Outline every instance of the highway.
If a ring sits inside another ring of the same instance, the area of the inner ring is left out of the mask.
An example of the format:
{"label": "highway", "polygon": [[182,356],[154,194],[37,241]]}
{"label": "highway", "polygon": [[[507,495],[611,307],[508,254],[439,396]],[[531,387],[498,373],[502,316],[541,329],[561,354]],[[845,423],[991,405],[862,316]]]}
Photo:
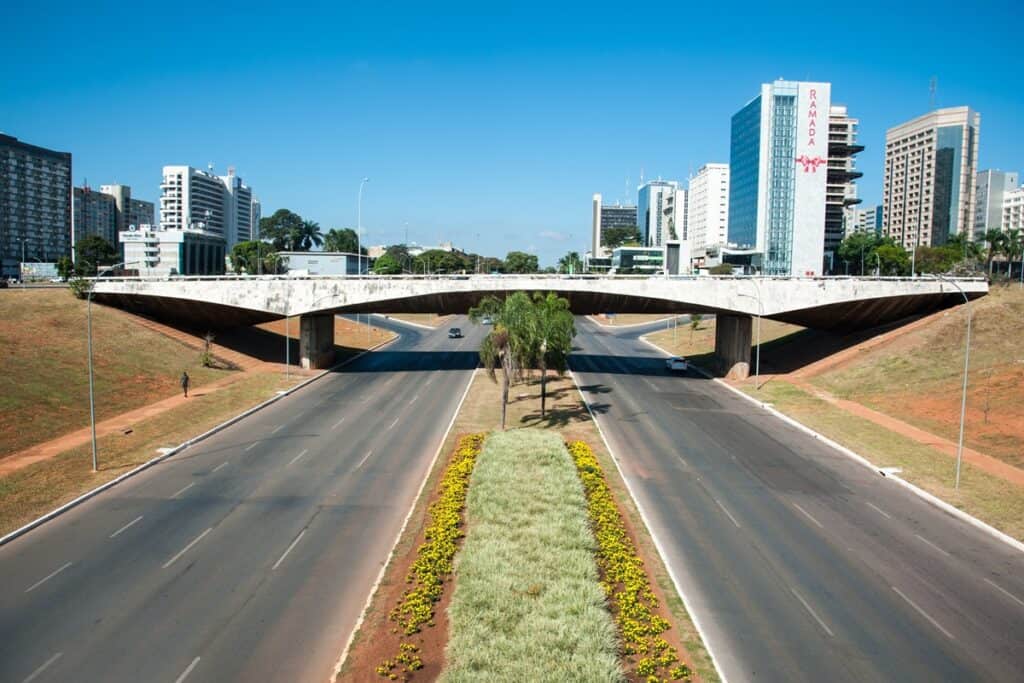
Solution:
{"label": "highway", "polygon": [[1020,681],[1024,672],[1024,555],[930,505],[898,486],[696,373],[673,377],[666,371],[662,354],[636,338],[658,326],[613,330],[578,317],[572,369],[605,434],[722,671],[728,681]]}
{"label": "highway", "polygon": [[376,323],[402,332],[399,340],[344,367],[0,548],[0,682],[63,680],[172,683],[226,681],[327,681],[405,518],[475,368],[481,328],[458,319],[468,339],[447,340],[447,326],[431,332],[380,318]]}

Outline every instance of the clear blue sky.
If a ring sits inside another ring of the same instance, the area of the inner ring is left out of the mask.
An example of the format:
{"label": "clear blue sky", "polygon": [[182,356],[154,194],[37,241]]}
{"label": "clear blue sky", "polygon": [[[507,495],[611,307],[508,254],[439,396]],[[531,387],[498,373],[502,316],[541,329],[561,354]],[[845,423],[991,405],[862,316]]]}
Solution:
{"label": "clear blue sky", "polygon": [[834,103],[845,103],[861,122],[860,193],[869,204],[880,200],[884,129],[928,110],[930,77],[938,77],[938,106],[970,105],[982,113],[980,168],[1024,169],[1024,91],[1018,2],[802,3],[781,10],[766,3],[533,4],[472,2],[468,4],[341,2],[301,10],[297,3],[201,3],[14,2],[4,3],[5,36],[0,45],[0,130],[23,140],[74,153],[74,184],[126,183],[141,198],[157,200],[163,164],[234,166],[261,198],[265,215],[285,206],[328,227],[355,226],[358,180],[370,176],[362,207],[368,243],[400,243],[407,221],[410,240],[428,244],[449,238],[459,246],[502,256],[510,249],[533,249],[547,265],[571,248],[582,252],[589,244],[590,198],[595,191],[612,200],[625,197],[627,177],[635,188],[639,175],[683,180],[706,161],[728,161],[729,119],[764,83],[778,77],[832,81]]}

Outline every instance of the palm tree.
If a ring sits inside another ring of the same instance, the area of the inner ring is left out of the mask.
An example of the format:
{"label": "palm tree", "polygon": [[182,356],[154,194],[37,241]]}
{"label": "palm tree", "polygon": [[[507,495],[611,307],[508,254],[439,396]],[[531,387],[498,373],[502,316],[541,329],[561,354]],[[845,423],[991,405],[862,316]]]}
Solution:
{"label": "palm tree", "polygon": [[984,238],[988,245],[987,256],[986,258],[990,277],[992,274],[994,257],[999,254],[1005,252],[1006,242],[1006,234],[998,229],[990,229],[985,233]]}
{"label": "palm tree", "polygon": [[491,296],[483,298],[479,305],[470,309],[469,316],[472,321],[477,322],[485,317],[493,320],[493,327],[483,341],[479,350],[481,361],[491,379],[496,381],[496,368],[500,367],[502,371],[502,430],[506,425],[508,394],[511,381],[521,375],[522,368],[528,364],[531,358],[530,329],[532,303],[524,292],[516,292],[503,301]]}
{"label": "palm tree", "polygon": [[[1017,229],[1012,229],[1007,232],[1005,236],[1006,245],[1005,249],[1007,254],[1008,259],[1012,264],[1012,260],[1016,257],[1020,257],[1022,273],[1022,282],[1024,282],[1024,231]],[[1012,276],[1012,265],[1008,269],[1008,276]]]}
{"label": "palm tree", "polygon": [[301,225],[292,237],[292,249],[302,251],[310,251],[314,245],[318,247],[323,246],[323,235],[317,222],[309,220],[303,220]]}
{"label": "palm tree", "polygon": [[578,252],[571,251],[558,260],[558,271],[562,273],[579,273],[582,269],[582,260]]}
{"label": "palm tree", "polygon": [[573,315],[570,310],[568,300],[550,292],[545,295],[538,292],[534,294],[531,327],[530,342],[541,373],[541,418],[546,417],[546,371],[550,366],[560,377],[568,367],[568,357],[572,350],[572,340],[576,333]]}

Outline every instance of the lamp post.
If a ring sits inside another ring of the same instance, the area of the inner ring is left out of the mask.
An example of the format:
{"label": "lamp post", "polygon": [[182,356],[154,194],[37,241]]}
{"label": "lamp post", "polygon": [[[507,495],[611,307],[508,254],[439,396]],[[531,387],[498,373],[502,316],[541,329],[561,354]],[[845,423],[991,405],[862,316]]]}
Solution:
{"label": "lamp post", "polygon": [[[360,182],[358,193],[357,206],[357,228],[356,232],[357,236],[357,274],[360,278],[362,275],[361,236],[362,229],[361,226],[361,201],[364,184],[370,181],[368,177],[364,177]],[[356,317],[356,322],[359,323],[359,315],[357,312]]]}
{"label": "lamp post", "polygon": [[962,458],[965,424],[965,417],[969,364],[969,356],[972,320],[972,311],[969,298],[960,286],[954,281],[935,274],[933,278],[947,282],[955,287],[963,297],[967,308],[967,325],[965,347],[965,353],[960,420],[955,480],[955,489],[958,490],[959,486]]}

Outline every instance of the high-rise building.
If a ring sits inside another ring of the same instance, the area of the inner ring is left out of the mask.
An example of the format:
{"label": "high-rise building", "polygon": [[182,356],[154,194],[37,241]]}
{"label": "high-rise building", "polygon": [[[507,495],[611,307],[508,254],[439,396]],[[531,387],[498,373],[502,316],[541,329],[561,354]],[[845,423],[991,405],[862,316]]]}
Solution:
{"label": "high-rise building", "polygon": [[70,153],[56,151],[24,143],[11,136],[0,134],[0,277],[19,277],[20,263],[24,261],[55,262],[59,257],[71,255],[72,189],[72,157]]}
{"label": "high-rise building", "polygon": [[954,235],[972,234],[975,222],[975,181],[981,115],[964,106],[933,111],[888,130],[886,136],[886,151],[883,181],[883,232],[908,249],[916,245],[936,246],[944,244]]}
{"label": "high-rise building", "polygon": [[130,229],[132,225],[138,228],[144,225],[155,226],[155,206],[153,202],[131,198],[129,201],[129,210],[126,228]]}
{"label": "high-rise building", "polygon": [[991,229],[1002,230],[1003,204],[1005,193],[1018,189],[1019,175],[1015,172],[1005,172],[997,170],[978,171],[975,176],[975,192],[976,202],[973,240],[982,240],[986,232]]}
{"label": "high-rise building", "polygon": [[728,237],[729,164],[709,163],[701,167],[696,176],[690,177],[687,195],[687,217],[688,235],[692,252],[697,256],[709,245],[725,245]]}
{"label": "high-rise building", "polygon": [[831,103],[829,83],[779,81],[761,86],[761,92],[732,117],[730,148],[730,176],[728,218],[728,241],[733,248],[754,250],[753,265],[768,275],[820,275],[823,271],[826,196],[828,171],[828,118]]}
{"label": "high-rise building", "polygon": [[251,240],[257,220],[253,219],[258,215],[258,202],[254,201],[251,189],[229,168],[228,176],[220,176],[188,166],[165,166],[163,170],[162,194],[160,200],[161,211],[160,228],[164,230],[201,230],[205,233],[225,239],[227,251],[240,241]]}
{"label": "high-rise building", "polygon": [[1000,229],[1004,231],[1017,230],[1024,231],[1024,187],[1020,187],[1003,193],[1002,212]]}
{"label": "high-rise building", "polygon": [[679,182],[659,180],[647,182],[638,189],[637,217],[642,243],[649,247],[662,247],[666,241],[674,239],[683,239],[683,235],[686,231],[686,190],[679,187]]}
{"label": "high-rise building", "polygon": [[96,191],[87,186],[73,188],[73,243],[77,244],[83,238],[94,235],[101,237],[113,246],[117,244],[117,208],[115,196],[102,191]]}
{"label": "high-rise building", "polygon": [[860,178],[863,174],[855,170],[855,156],[865,148],[856,143],[858,120],[848,116],[846,105],[831,105],[829,112],[828,143],[828,164],[826,196],[824,249],[825,263],[829,272],[836,272],[835,254],[845,234],[845,229],[853,207],[861,202],[857,197],[856,179]]}
{"label": "high-rise building", "polygon": [[854,232],[872,232],[877,234],[881,234],[882,222],[882,208],[880,204],[872,207],[861,209],[854,208],[850,213],[850,219],[847,224],[845,234],[848,235]]}
{"label": "high-rise building", "polygon": [[606,257],[610,254],[610,249],[605,246],[604,231],[608,228],[637,227],[637,207],[619,204],[611,205],[603,205],[601,194],[597,193],[593,195],[592,238],[592,255],[597,258]]}

